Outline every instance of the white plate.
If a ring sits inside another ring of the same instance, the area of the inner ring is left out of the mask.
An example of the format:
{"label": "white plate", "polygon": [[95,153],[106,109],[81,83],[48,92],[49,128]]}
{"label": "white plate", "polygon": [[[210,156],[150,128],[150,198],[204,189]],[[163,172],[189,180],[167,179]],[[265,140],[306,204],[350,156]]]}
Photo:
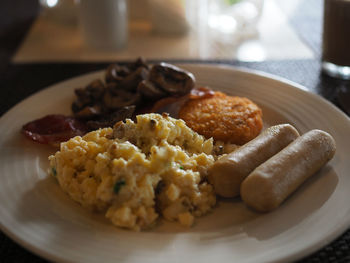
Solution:
{"label": "white plate", "polygon": [[213,213],[199,219],[193,228],[187,229],[173,223],[163,222],[154,230],[139,233],[116,228],[100,215],[90,213],[69,199],[60,189],[55,180],[45,174],[48,167],[47,157],[53,150],[47,146],[34,143],[22,137],[19,132],[22,124],[50,113],[69,113],[74,88],[85,85],[95,78],[102,76],[102,72],[85,75],[57,84],[30,97],[16,106],[3,116],[0,121],[0,181],[0,221],[2,230],[17,242],[32,251],[50,260],[64,262],[236,262],[290,261],[298,259],[319,249],[344,232],[350,225],[350,175],[349,148],[350,120],[334,106],[320,97],[302,90],[300,86],[269,75],[227,67],[204,65],[186,65],[185,67],[194,73],[199,84],[206,85],[233,95],[247,96],[263,108],[265,124],[269,125],[286,122],[291,123],[302,133],[314,128],[325,130],[333,135],[337,143],[337,151],[333,160],[306,183],[278,209],[269,214],[258,214],[246,208],[239,199],[220,201]]}

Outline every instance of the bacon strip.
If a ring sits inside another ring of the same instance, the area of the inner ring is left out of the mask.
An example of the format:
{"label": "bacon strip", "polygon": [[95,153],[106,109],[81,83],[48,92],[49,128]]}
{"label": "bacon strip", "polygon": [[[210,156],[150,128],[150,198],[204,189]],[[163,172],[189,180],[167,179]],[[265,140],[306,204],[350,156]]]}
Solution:
{"label": "bacon strip", "polygon": [[173,118],[178,118],[178,113],[187,101],[192,100],[203,98],[208,98],[214,96],[215,92],[209,88],[207,87],[197,87],[193,89],[192,89],[190,93],[186,95],[179,97],[166,97],[159,100],[154,104],[151,110],[152,112],[156,112],[161,113],[166,112],[170,114],[170,116],[175,117]]}
{"label": "bacon strip", "polygon": [[209,88],[204,86],[200,87],[197,87],[191,90],[190,95],[190,99],[208,98],[209,98],[215,95],[215,92]]}
{"label": "bacon strip", "polygon": [[47,144],[56,145],[71,138],[75,136],[81,136],[88,132],[86,125],[81,121],[73,117],[57,114],[49,115],[42,118],[32,121],[28,123],[23,126],[21,132],[27,137],[32,140],[43,144]]}

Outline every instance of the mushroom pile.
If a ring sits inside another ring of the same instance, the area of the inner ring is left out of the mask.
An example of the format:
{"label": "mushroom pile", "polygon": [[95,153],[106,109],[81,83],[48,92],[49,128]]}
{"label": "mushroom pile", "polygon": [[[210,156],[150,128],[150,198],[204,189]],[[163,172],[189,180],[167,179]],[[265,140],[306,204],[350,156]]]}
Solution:
{"label": "mushroom pile", "polygon": [[75,89],[76,98],[72,104],[72,110],[75,117],[84,120],[90,129],[94,129],[111,126],[115,123],[126,118],[131,118],[134,114],[150,107],[159,99],[167,97],[180,97],[189,93],[195,87],[195,79],[192,73],[170,64],[162,63],[151,65],[147,64],[143,59],[139,58],[136,61],[125,64],[112,64],[107,68],[104,81],[98,79],[93,81],[84,88]]}

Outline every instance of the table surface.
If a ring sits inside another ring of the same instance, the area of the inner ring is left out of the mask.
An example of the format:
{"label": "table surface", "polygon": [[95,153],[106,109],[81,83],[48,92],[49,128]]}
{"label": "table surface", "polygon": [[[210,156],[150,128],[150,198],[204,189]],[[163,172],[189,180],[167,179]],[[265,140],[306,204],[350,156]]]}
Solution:
{"label": "table surface", "polygon": [[[21,0],[13,1],[7,0],[1,2],[0,15],[0,98],[0,116],[26,97],[50,85],[65,79],[89,72],[106,68],[109,63],[76,63],[12,64],[11,59],[39,12],[40,7],[37,0]],[[312,49],[317,59],[252,62],[241,62],[233,60],[205,61],[207,63],[218,63],[244,67],[274,74],[288,79],[304,86],[311,92],[318,94],[325,98],[341,109],[345,111],[344,104],[341,99],[350,92],[350,81],[345,81],[332,78],[322,74],[320,60],[322,12],[322,0],[302,0],[299,5],[297,11],[289,18],[289,22],[297,32],[302,40]],[[326,247],[301,260],[301,262],[350,262],[350,229]],[[46,260],[35,255],[18,245],[0,231],[0,253],[2,262],[46,262]],[[171,62],[186,62],[197,63],[202,61],[168,61]]]}

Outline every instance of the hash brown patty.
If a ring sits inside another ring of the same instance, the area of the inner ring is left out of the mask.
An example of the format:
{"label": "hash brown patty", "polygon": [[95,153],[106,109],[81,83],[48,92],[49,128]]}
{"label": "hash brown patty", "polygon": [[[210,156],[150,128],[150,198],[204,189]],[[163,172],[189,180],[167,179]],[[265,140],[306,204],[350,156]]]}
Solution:
{"label": "hash brown patty", "polygon": [[179,117],[185,121],[187,125],[195,131],[207,138],[213,137],[213,139],[235,144],[242,145],[254,138],[259,134],[263,127],[262,114],[262,110],[253,102],[247,98],[234,96],[229,96],[221,92],[215,92],[213,96],[190,100],[186,102],[179,112]]}

